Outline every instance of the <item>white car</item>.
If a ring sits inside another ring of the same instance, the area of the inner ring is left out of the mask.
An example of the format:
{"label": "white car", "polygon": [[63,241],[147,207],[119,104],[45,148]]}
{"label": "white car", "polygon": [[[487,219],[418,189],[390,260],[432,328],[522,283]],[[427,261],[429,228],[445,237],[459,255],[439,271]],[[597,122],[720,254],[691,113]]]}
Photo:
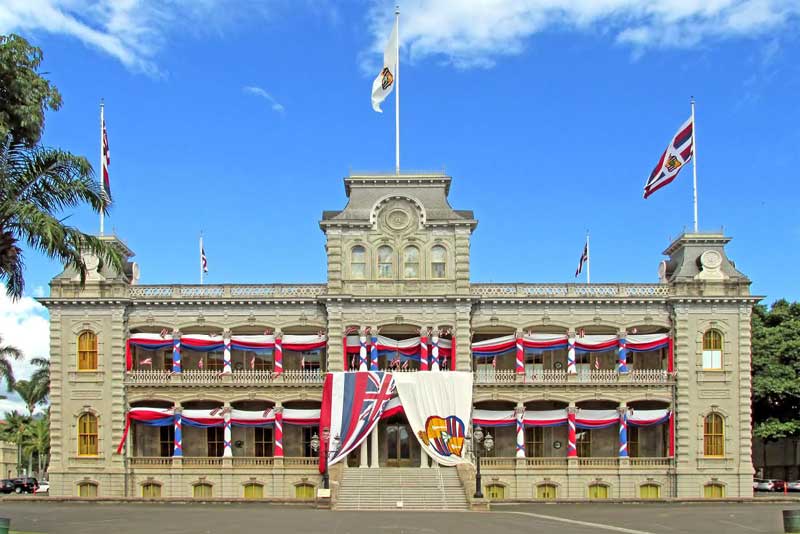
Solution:
{"label": "white car", "polygon": [[34,494],[48,494],[49,490],[49,482],[45,481],[41,481],[38,487],[34,490]]}

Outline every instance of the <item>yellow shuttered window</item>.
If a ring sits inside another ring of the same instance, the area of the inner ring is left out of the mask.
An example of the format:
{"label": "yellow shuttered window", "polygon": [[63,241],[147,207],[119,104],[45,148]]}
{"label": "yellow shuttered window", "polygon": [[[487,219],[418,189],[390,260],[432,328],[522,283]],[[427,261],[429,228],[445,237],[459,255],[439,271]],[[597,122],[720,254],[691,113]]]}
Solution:
{"label": "yellow shuttered window", "polygon": [[263,499],[263,485],[254,483],[244,485],[244,499]]}
{"label": "yellow shuttered window", "polygon": [[551,484],[541,484],[537,486],[537,499],[548,500],[556,499],[557,495],[557,489],[555,485]]}
{"label": "yellow shuttered window", "polygon": [[607,499],[609,491],[608,486],[601,484],[593,484],[589,486],[589,499]]}
{"label": "yellow shuttered window", "polygon": [[78,419],[78,456],[96,456],[98,453],[98,428],[97,417],[90,413],[84,413]]}
{"label": "yellow shuttered window", "polygon": [[78,336],[78,370],[97,370],[97,365],[98,354],[97,345],[97,337],[93,332],[85,331]]}
{"label": "yellow shuttered window", "polygon": [[157,498],[161,497],[161,485],[154,483],[147,483],[142,485],[142,498]]}
{"label": "yellow shuttered window", "polygon": [[716,413],[711,413],[706,416],[704,422],[704,455],[708,457],[720,457],[724,456],[724,421],[721,415]]}
{"label": "yellow shuttered window", "polygon": [[647,499],[655,499],[660,498],[660,487],[656,484],[644,484],[640,486],[640,498]]}
{"label": "yellow shuttered window", "polygon": [[315,496],[315,489],[313,485],[309,484],[299,484],[295,486],[295,498],[303,500],[313,500]]}
{"label": "yellow shuttered window", "polygon": [[193,498],[208,498],[212,497],[213,493],[213,487],[209,484],[201,483],[193,486]]}

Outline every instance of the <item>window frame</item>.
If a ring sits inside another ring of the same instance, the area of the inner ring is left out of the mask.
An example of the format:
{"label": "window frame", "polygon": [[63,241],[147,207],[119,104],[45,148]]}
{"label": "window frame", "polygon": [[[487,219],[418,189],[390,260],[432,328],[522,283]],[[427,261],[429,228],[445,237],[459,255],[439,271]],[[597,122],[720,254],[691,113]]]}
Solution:
{"label": "window frame", "polygon": [[[162,495],[162,485],[158,483],[154,482],[146,482],[141,485],[142,493],[142,498],[149,499],[160,498]],[[148,495],[148,491],[154,493],[152,489],[157,489],[157,494]]]}
{"label": "window frame", "polygon": [[[364,245],[356,244],[350,248],[350,274],[353,279],[367,279],[367,250]],[[363,255],[362,257],[362,261],[358,262],[355,261],[355,255],[356,249],[361,249]],[[361,274],[357,276],[355,266],[360,265],[362,270]]]}
{"label": "window frame", "polygon": [[484,492],[487,500],[492,501],[496,501],[505,500],[505,486],[501,484],[495,483],[490,483],[485,486],[485,490]]}
{"label": "window frame", "polygon": [[627,430],[627,434],[628,456],[632,458],[639,457],[639,448],[640,440],[639,442],[640,427],[631,425],[628,425]]}
{"label": "window frame", "polygon": [[[609,498],[609,487],[607,484],[599,483],[593,483],[588,486],[588,500],[604,500]],[[603,495],[598,495],[598,490],[602,488]]]}
{"label": "window frame", "polygon": [[170,457],[174,455],[174,425],[168,425],[159,427],[159,449],[160,457]]}
{"label": "window frame", "polygon": [[[202,482],[192,485],[192,498],[196,499],[209,498],[213,497],[213,485],[206,482]],[[207,495],[198,493],[206,493],[207,491]]]}
{"label": "window frame", "polygon": [[274,457],[274,433],[272,428],[266,427],[255,427],[254,432],[254,457]]}
{"label": "window frame", "polygon": [[[86,411],[80,414],[77,420],[78,454],[79,457],[97,457],[99,454],[99,423],[98,418],[94,413]],[[85,420],[89,422],[89,428],[84,431]]]}
{"label": "window frame", "polygon": [[709,328],[703,333],[702,342],[702,369],[705,371],[722,371],[724,367],[724,363],[723,358],[724,354],[724,337],[721,331],[715,328]]}
{"label": "window frame", "polygon": [[[719,483],[715,483],[714,482],[710,483],[704,484],[703,489],[703,497],[707,499],[721,499],[725,497],[725,485]],[[714,490],[719,490],[719,495],[713,495]]]}
{"label": "window frame", "polygon": [[[435,244],[431,249],[431,259],[430,263],[431,267],[431,279],[447,279],[447,264],[448,252],[446,247],[440,244]],[[436,261],[436,255],[435,251],[440,248],[443,252],[442,261]],[[437,266],[441,265],[441,276],[437,275]]]}
{"label": "window frame", "polygon": [[[224,453],[224,427],[207,427],[207,453],[208,457],[222,457]],[[218,450],[219,454],[212,454],[212,452],[217,452]]]}
{"label": "window frame", "polygon": [[536,426],[534,427],[526,427],[524,436],[525,442],[525,453],[526,457],[539,458],[544,457],[544,428]]}
{"label": "window frame", "polygon": [[[97,483],[89,481],[84,481],[77,484],[78,488],[78,496],[82,498],[88,498],[97,497],[99,493],[99,486]],[[94,495],[88,494],[93,491]],[[84,490],[87,490],[85,495]],[[91,488],[91,491],[88,490]]]}
{"label": "window frame", "polygon": [[[77,337],[77,370],[83,372],[96,372],[98,369],[99,354],[98,347],[98,337],[96,333],[90,330],[82,330]],[[83,341],[86,338],[91,339],[90,347],[86,347]]]}
{"label": "window frame", "polygon": [[[558,485],[551,483],[541,483],[536,486],[536,498],[542,500],[554,500],[558,498]],[[552,496],[548,496],[548,491],[552,491]]]}
{"label": "window frame", "polygon": [[[710,412],[703,417],[703,456],[707,458],[721,458],[725,456],[725,418],[719,412]],[[719,428],[715,428],[715,423],[718,423]]]}
{"label": "window frame", "polygon": [[[650,482],[644,483],[639,486],[639,499],[661,499],[661,489],[660,485]],[[655,491],[655,495],[645,495],[645,492],[649,492],[654,489]]]}
{"label": "window frame", "polygon": [[[249,482],[243,485],[243,499],[264,499],[264,484],[256,482]],[[248,495],[248,490],[252,491],[256,489],[258,490],[256,495]]]}
{"label": "window frame", "polygon": [[315,485],[308,483],[300,483],[295,485],[295,499],[302,500],[311,500],[315,499]]}
{"label": "window frame", "polygon": [[[581,429],[581,432],[578,432],[578,434],[583,433],[580,437],[576,437],[576,450],[579,457],[591,457],[592,429]],[[583,455],[582,451],[586,451],[588,453]]]}
{"label": "window frame", "polygon": [[[419,247],[415,245],[407,245],[403,250],[402,258],[403,260],[403,279],[409,279],[416,280],[421,278],[420,269],[421,261],[421,252]],[[407,254],[410,250],[416,251],[416,261],[408,261]],[[408,275],[406,270],[409,265],[416,266],[415,275]]]}
{"label": "window frame", "polygon": [[[378,247],[376,256],[377,264],[377,279],[390,280],[394,278],[394,249],[388,245],[382,245]],[[382,261],[381,252],[388,250],[388,261]],[[388,266],[388,272],[384,273],[382,267]]]}

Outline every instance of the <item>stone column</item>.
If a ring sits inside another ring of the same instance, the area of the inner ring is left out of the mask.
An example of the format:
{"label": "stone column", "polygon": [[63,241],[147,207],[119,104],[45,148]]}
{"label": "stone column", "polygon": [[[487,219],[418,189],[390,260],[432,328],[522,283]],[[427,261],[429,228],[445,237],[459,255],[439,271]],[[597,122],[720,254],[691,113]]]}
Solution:
{"label": "stone column", "polygon": [[524,405],[520,402],[518,402],[515,411],[516,433],[516,458],[525,458],[526,454],[525,450],[524,431],[524,425],[523,421],[524,413]]}
{"label": "stone column", "polygon": [[524,364],[523,331],[516,331],[516,341],[515,345],[516,351],[516,355],[515,370],[518,375],[524,375],[525,371]]}
{"label": "stone column", "polygon": [[571,402],[568,408],[568,434],[567,457],[570,458],[577,458],[578,454],[577,452],[576,431],[576,415],[577,409],[574,402]]}
{"label": "stone column", "polygon": [[420,448],[420,468],[427,468],[429,467],[428,456],[423,447],[421,445]]}
{"label": "stone column", "polygon": [[180,405],[176,404],[174,411],[174,444],[173,457],[183,457],[182,446],[182,409]]}
{"label": "stone column", "polygon": [[223,457],[232,457],[232,446],[231,439],[232,441],[231,424],[231,407],[229,402],[225,402],[223,409]]}
{"label": "stone column", "polygon": [[573,375],[577,374],[576,363],[575,340],[575,332],[571,329],[568,333],[568,343],[567,366],[567,373]]}
{"label": "stone column", "polygon": [[358,371],[368,371],[367,347],[366,328],[362,327],[359,333],[359,364]]}
{"label": "stone column", "polygon": [[428,371],[429,367],[428,360],[428,338],[423,329],[420,338],[420,364],[419,371]]}
{"label": "stone column", "polygon": [[360,463],[359,468],[365,468],[369,467],[368,464],[368,452],[366,439],[360,444]]}
{"label": "stone column", "polygon": [[431,363],[430,367],[432,371],[440,371],[439,360],[439,337],[438,330],[434,330],[432,334],[431,341]]}
{"label": "stone column", "polygon": [[379,425],[376,425],[373,429],[371,433],[371,457],[370,468],[379,468],[379,438],[378,433],[379,429]]}
{"label": "stone column", "polygon": [[627,365],[627,356],[626,339],[627,333],[624,329],[619,331],[618,336],[619,347],[618,348],[618,372],[621,374],[627,374],[629,371]]}
{"label": "stone column", "polygon": [[276,375],[280,375],[283,371],[283,357],[282,338],[282,334],[279,329],[275,334],[274,361],[274,371]]}
{"label": "stone column", "polygon": [[173,329],[173,358],[172,373],[181,373],[181,332],[177,329]]}
{"label": "stone column", "polygon": [[283,408],[280,402],[276,402],[274,409],[275,420],[274,423],[274,446],[273,457],[282,459],[284,455],[283,438]]}
{"label": "stone column", "polygon": [[369,367],[371,371],[375,371],[379,370],[378,361],[378,347],[377,349],[378,342],[377,333],[373,333],[371,337],[370,354],[370,365]]}
{"label": "stone column", "polygon": [[618,408],[619,416],[619,458],[629,458],[627,430],[627,407],[625,402],[621,402]]}
{"label": "stone column", "polygon": [[232,372],[231,359],[231,330],[226,328],[223,332],[223,342],[224,346],[223,351],[223,374],[229,374]]}

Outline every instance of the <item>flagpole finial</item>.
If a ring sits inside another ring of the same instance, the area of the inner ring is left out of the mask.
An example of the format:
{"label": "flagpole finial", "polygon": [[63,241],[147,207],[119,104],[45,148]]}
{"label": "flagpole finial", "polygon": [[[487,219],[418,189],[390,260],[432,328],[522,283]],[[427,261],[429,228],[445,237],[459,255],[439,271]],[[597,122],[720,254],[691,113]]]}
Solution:
{"label": "flagpole finial", "polygon": [[399,4],[396,4],[395,9],[395,14],[398,15],[399,15],[400,12],[399,8]]}

